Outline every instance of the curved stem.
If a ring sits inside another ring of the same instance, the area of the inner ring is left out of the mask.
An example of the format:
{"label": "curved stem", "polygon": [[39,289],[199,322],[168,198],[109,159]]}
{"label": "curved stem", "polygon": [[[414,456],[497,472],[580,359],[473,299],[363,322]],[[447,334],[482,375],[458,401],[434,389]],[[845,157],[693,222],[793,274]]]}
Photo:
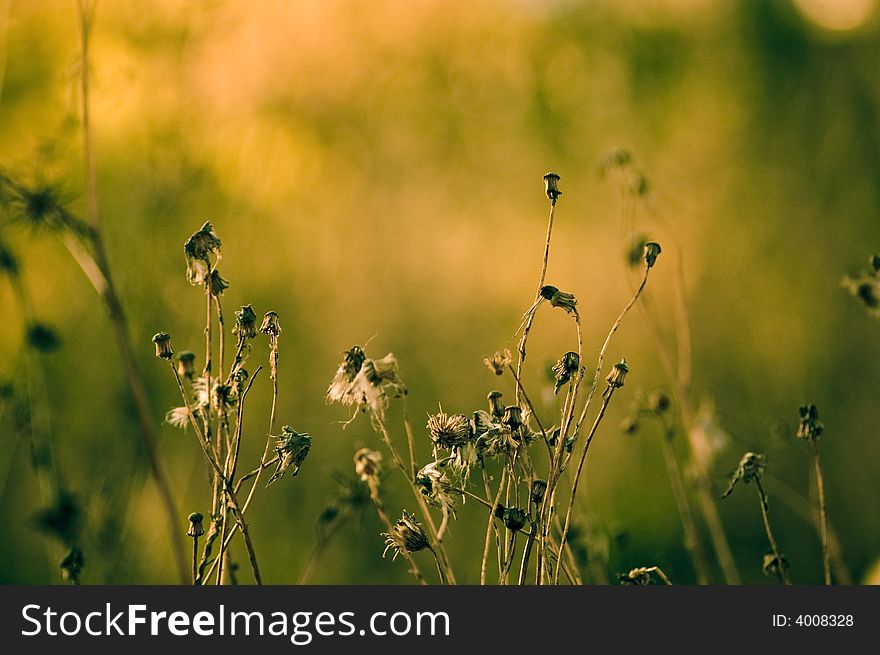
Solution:
{"label": "curved stem", "polygon": [[824,489],[824,482],[821,467],[819,450],[817,441],[813,440],[812,442],[817,486],[820,522],[820,533],[823,559],[824,585],[831,585],[832,583],[828,541],[827,512]]}

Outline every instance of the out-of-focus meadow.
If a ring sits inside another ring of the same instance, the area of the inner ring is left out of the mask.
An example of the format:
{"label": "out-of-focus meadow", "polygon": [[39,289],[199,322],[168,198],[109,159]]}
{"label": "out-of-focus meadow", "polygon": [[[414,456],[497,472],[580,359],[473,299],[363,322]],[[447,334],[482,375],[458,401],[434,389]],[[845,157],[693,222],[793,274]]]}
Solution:
{"label": "out-of-focus meadow", "polygon": [[[608,574],[657,563],[676,582],[693,582],[656,428],[626,436],[616,429],[640,394],[671,386],[658,343],[673,344],[677,252],[683,253],[685,290],[693,341],[693,396],[720,445],[711,468],[717,497],[746,449],[767,453],[771,517],[796,583],[822,582],[821,550],[816,530],[773,490],[780,481],[812,503],[810,448],[794,438],[801,403],[816,403],[826,427],[821,444],[829,513],[855,581],[863,581],[880,553],[880,366],[880,323],[840,286],[843,275],[857,273],[880,244],[880,15],[871,0],[819,2],[678,0],[579,2],[573,0],[185,2],[99,2],[92,35],[91,107],[99,200],[106,242],[157,425],[180,399],[173,378],[153,353],[152,334],[169,331],[178,351],[203,345],[204,293],[186,283],[182,242],[207,219],[222,238],[227,312],[251,302],[258,314],[277,310],[281,321],[279,422],[313,434],[314,446],[299,475],[258,492],[248,516],[266,582],[296,582],[316,541],[315,521],[336,489],[335,475],[352,478],[354,450],[380,444],[365,416],[343,429],[347,409],[325,404],[324,395],[345,348],[371,340],[367,352],[398,355],[422,460],[431,452],[424,421],[437,407],[470,415],[496,386],[512,395],[511,381],[491,375],[481,357],[515,343],[514,332],[534,296],[547,220],[541,175],[555,169],[563,178],[547,281],[579,296],[589,372],[605,334],[639,280],[625,256],[634,233],[649,235],[665,246],[643,303],[630,314],[609,350],[608,363],[626,357],[632,369],[591,449],[577,517],[591,526],[596,553],[608,548]],[[174,583],[167,526],[148,470],[111,327],[101,303],[57,237],[10,222],[4,215],[0,236],[18,258],[39,319],[56,329],[62,346],[41,359],[47,370],[54,454],[65,484],[83,509],[84,583]],[[86,213],[79,105],[79,49],[76,17],[70,2],[0,0],[0,168],[30,182],[51,183],[74,212]],[[35,528],[40,499],[26,440],[4,415],[0,436],[0,582],[57,583],[60,546]],[[324,583],[410,582],[403,560],[381,559],[383,526],[369,507],[340,529],[312,579]],[[210,511],[205,465],[192,435],[162,424],[159,445],[181,515]],[[744,582],[765,583],[760,558],[767,548],[754,491],[746,486],[719,505]],[[546,368],[574,345],[570,322],[549,312],[536,318],[523,381],[548,421],[555,402]],[[478,582],[486,510],[468,501],[446,540],[460,582]],[[26,387],[21,312],[9,283],[0,279],[0,379]],[[266,377],[257,380],[248,399],[242,466],[255,466],[263,449],[271,388]],[[625,146],[650,185],[648,197],[639,200],[597,171],[604,156]],[[391,515],[415,507],[403,480],[389,474],[385,501]],[[263,362],[265,343],[252,356]]]}

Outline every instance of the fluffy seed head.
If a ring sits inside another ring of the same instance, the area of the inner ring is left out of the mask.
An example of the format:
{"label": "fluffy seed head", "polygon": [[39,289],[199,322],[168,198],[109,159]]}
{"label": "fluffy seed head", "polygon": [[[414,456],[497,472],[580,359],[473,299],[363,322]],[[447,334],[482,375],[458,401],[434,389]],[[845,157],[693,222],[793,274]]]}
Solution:
{"label": "fluffy seed head", "polygon": [[463,446],[471,440],[472,435],[470,421],[466,416],[460,414],[448,415],[442,411],[428,417],[427,425],[431,438],[435,445],[449,449]]}

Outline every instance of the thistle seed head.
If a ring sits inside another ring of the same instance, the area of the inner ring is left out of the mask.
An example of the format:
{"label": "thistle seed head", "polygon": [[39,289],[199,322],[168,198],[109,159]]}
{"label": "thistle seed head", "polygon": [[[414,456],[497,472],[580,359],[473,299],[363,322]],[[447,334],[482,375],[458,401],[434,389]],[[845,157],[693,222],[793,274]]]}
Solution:
{"label": "thistle seed head", "polygon": [[503,416],[501,420],[502,425],[512,432],[516,432],[522,429],[524,426],[523,416],[521,407],[514,405],[510,405],[505,408]]}
{"label": "thistle seed head", "polygon": [[762,454],[751,452],[746,452],[743,456],[736,470],[732,476],[727,489],[722,496],[723,499],[731,494],[737,482],[741,480],[747,484],[754,480],[759,480],[766,468],[766,457]]}
{"label": "thistle seed head", "polygon": [[503,395],[500,391],[491,391],[488,395],[489,413],[494,420],[500,421],[504,414]]}
{"label": "thistle seed head", "polygon": [[283,426],[281,435],[276,437],[275,451],[279,459],[277,468],[267,484],[271,484],[281,478],[290,468],[292,477],[296,477],[301,466],[309,454],[312,443],[312,437],[306,433],[299,433],[289,426]]}
{"label": "thistle seed head", "polygon": [[429,543],[422,525],[404,509],[401,519],[395,523],[390,532],[384,534],[386,547],[383,556],[383,558],[390,548],[394,553],[393,560],[402,552],[413,553],[429,548]]}
{"label": "thistle seed head", "polygon": [[514,532],[521,530],[526,524],[528,520],[526,511],[524,509],[516,507],[504,508],[501,519],[507,529]]}
{"label": "thistle seed head", "polygon": [[169,334],[164,332],[159,332],[153,336],[152,341],[155,345],[156,353],[156,357],[171,361],[174,353],[171,343],[171,338]]}
{"label": "thistle seed head", "polygon": [[191,351],[181,351],[178,356],[178,374],[183,378],[189,379],[191,381],[194,375],[194,368],[195,354]]}
{"label": "thistle seed head", "polygon": [[265,314],[260,329],[259,327],[260,332],[268,335],[271,337],[278,337],[281,333],[281,328],[278,314],[274,311],[270,311]]}
{"label": "thistle seed head", "polygon": [[552,368],[555,380],[554,393],[558,394],[559,390],[576,376],[579,370],[580,364],[580,359],[578,353],[570,351],[565,353],[560,360],[557,361]]}
{"label": "thistle seed head", "polygon": [[539,506],[542,504],[545,496],[548,484],[544,479],[536,479],[532,481],[530,488],[530,497],[533,504]]}
{"label": "thistle seed head", "polygon": [[548,172],[543,177],[545,184],[545,192],[552,205],[555,205],[558,199],[562,194],[558,187],[558,184],[561,178],[556,172]]}
{"label": "thistle seed head", "polygon": [[209,274],[211,266],[210,260],[211,254],[220,255],[221,241],[214,231],[211,223],[206,221],[200,229],[189,237],[184,244],[184,248],[187,265],[187,278],[192,285],[203,285]]}
{"label": "thistle seed head", "polygon": [[454,415],[448,415],[442,411],[430,416],[427,425],[432,440],[436,446],[450,449],[463,446],[472,440],[472,436],[470,420],[465,416],[460,414]]}
{"label": "thistle seed head", "polygon": [[205,531],[203,525],[203,516],[200,512],[195,512],[190,514],[188,518],[189,522],[189,527],[187,533],[188,536],[195,539],[204,534]]}
{"label": "thistle seed head", "polygon": [[607,383],[609,388],[619,388],[623,386],[625,381],[626,376],[629,371],[629,368],[625,359],[621,359],[620,361],[612,366],[612,370],[606,378]]}

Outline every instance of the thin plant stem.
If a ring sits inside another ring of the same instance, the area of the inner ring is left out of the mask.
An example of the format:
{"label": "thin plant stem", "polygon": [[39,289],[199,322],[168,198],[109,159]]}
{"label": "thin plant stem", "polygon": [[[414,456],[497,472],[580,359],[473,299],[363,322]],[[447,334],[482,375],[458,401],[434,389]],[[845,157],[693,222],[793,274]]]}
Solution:
{"label": "thin plant stem", "polygon": [[782,555],[772,531],[770,524],[768,508],[769,507],[767,496],[759,478],[754,479],[759,496],[761,513],[765,531],[777,564],[777,575],[780,581],[787,585],[791,584],[786,567],[783,562]]}
{"label": "thin plant stem", "polygon": [[828,529],[827,510],[824,489],[824,481],[821,468],[820,455],[817,440],[812,441],[814,463],[817,487],[820,525],[820,535],[822,548],[824,581],[825,585],[831,585],[832,583],[830,560],[828,541]]}
{"label": "thin plant stem", "polygon": [[195,585],[197,584],[198,576],[198,537],[193,537],[192,558],[192,584]]}

